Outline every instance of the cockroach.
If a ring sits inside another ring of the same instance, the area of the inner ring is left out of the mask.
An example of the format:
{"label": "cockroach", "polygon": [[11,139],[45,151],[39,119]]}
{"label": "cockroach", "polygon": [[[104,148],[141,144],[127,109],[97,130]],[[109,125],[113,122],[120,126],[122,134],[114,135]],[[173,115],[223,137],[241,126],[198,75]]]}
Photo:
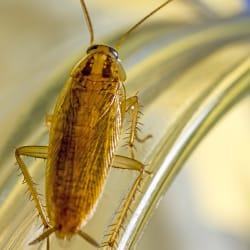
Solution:
{"label": "cockroach", "polygon": [[[15,152],[16,160],[33,199],[40,218],[44,227],[43,233],[29,244],[33,245],[46,239],[47,250],[49,247],[49,236],[54,232],[57,238],[69,240],[75,235],[79,235],[96,248],[100,247],[99,243],[81,229],[91,217],[101,195],[110,169],[112,167],[123,169],[137,170],[139,174],[129,193],[119,220],[107,242],[107,246],[114,247],[117,238],[130,206],[133,197],[142,178],[143,174],[147,173],[143,164],[135,159],[133,151],[135,141],[143,142],[151,136],[147,136],[143,139],[138,138],[137,131],[139,104],[137,95],[126,99],[126,93],[124,83],[126,79],[126,74],[121,64],[117,50],[110,46],[99,44],[94,44],[94,33],[89,14],[85,2],[81,0],[81,5],[90,35],[90,46],[85,57],[78,62],[71,72],[69,78],[57,99],[52,115],[48,115],[47,122],[49,126],[49,146],[25,146],[17,148]],[[47,159],[45,179],[46,214],[44,210],[34,183],[22,156]],[[128,145],[131,150],[131,158],[115,154],[125,115],[129,110],[131,115],[131,124]],[[119,39],[119,44],[137,27],[149,17],[172,1],[168,0],[146,16],[135,25]]]}

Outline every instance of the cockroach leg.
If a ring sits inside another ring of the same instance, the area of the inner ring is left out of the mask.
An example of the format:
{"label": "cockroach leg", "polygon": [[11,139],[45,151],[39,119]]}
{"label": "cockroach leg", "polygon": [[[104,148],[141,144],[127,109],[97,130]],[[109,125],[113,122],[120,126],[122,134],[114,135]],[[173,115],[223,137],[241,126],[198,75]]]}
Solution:
{"label": "cockroach leg", "polygon": [[46,228],[50,227],[47,221],[46,216],[43,210],[41,200],[40,202],[39,196],[31,176],[28,171],[27,167],[21,157],[22,156],[26,156],[30,157],[37,158],[47,159],[47,155],[48,149],[46,146],[26,146],[18,148],[17,148],[15,152],[16,159],[19,167],[22,172],[24,179],[28,186],[28,188],[35,203],[36,208],[42,220],[42,222],[45,228]]}
{"label": "cockroach leg", "polygon": [[115,222],[113,222],[111,227],[111,231],[108,238],[105,242],[104,245],[111,247],[113,249],[115,246],[121,230],[122,230],[123,226],[124,223],[128,213],[131,209],[131,206],[134,200],[136,194],[139,189],[145,173],[150,174],[152,174],[150,172],[145,170],[145,165],[142,163],[134,159],[124,156],[119,155],[115,155],[112,163],[112,167],[122,169],[130,170],[134,170],[139,172],[139,174],[133,184],[125,199],[123,201],[120,208],[119,208],[117,217],[116,218]]}
{"label": "cockroach leg", "polygon": [[112,163],[112,167],[115,168],[129,170],[134,170],[139,172],[143,172],[148,174],[151,175],[151,172],[146,170],[145,169],[145,165],[142,163],[134,159],[124,156],[119,155],[115,155]]}
{"label": "cockroach leg", "polygon": [[131,156],[134,160],[134,144],[135,140],[141,143],[145,142],[148,139],[152,137],[152,135],[148,135],[143,138],[139,138],[137,134],[138,126],[138,122],[140,111],[139,109],[140,107],[139,103],[138,98],[137,96],[133,96],[127,99],[126,100],[126,112],[131,111],[131,127],[129,136],[128,145],[130,148],[131,152]]}
{"label": "cockroach leg", "polygon": [[50,235],[51,234],[53,229],[49,228],[49,224],[47,221],[46,216],[43,210],[41,201],[40,201],[38,193],[32,180],[32,178],[27,169],[27,167],[21,157],[22,156],[26,156],[36,158],[47,159],[48,151],[48,147],[46,146],[24,146],[17,149],[16,148],[15,154],[18,165],[21,170],[24,177],[24,179],[28,186],[28,188],[32,196],[39,215],[41,217],[43,225],[44,225],[44,231],[41,235],[47,235],[46,245],[46,249],[49,250],[50,248],[49,235],[46,234],[51,231]]}
{"label": "cockroach leg", "polygon": [[138,161],[137,160],[126,157],[125,156],[115,155],[113,160],[112,167],[122,169],[135,170],[139,172],[139,174],[133,184],[125,199],[123,201],[118,211],[117,216],[115,220],[112,224],[108,239],[104,241],[106,242],[103,244],[110,247],[113,249],[119,236],[121,230],[122,230],[124,222],[125,222],[128,212],[131,211],[131,206],[134,200],[136,194],[139,189],[145,173],[146,173],[150,174],[151,173],[145,170],[145,165]]}

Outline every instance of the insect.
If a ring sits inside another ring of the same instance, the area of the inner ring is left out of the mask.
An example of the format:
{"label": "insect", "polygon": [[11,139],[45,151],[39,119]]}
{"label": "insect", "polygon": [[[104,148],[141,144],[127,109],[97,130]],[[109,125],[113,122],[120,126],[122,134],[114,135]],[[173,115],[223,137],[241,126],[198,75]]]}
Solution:
{"label": "insect", "polygon": [[[120,231],[133,197],[144,174],[148,173],[141,162],[135,160],[133,150],[135,141],[143,142],[151,136],[140,139],[137,134],[137,128],[139,104],[137,95],[127,99],[124,84],[126,75],[119,58],[117,50],[107,45],[93,45],[94,39],[94,34],[91,22],[85,2],[80,0],[90,35],[90,46],[87,50],[87,55],[77,63],[71,72],[69,79],[57,99],[54,109],[53,114],[48,116],[49,132],[49,146],[24,146],[15,150],[16,159],[42,222],[44,229],[41,235],[28,244],[33,245],[46,239],[47,250],[50,248],[49,236],[53,233],[59,238],[68,240],[77,234],[95,247],[100,247],[100,244],[82,229],[92,215],[100,197],[108,174],[111,167],[134,170],[140,172],[129,194],[120,217],[107,243],[108,246],[113,247]],[[46,212],[44,210],[34,183],[25,163],[22,158],[24,156],[47,159],[45,180]],[[125,115],[129,110],[131,115],[131,124],[128,145],[131,150],[131,158],[114,154],[122,128]],[[139,25],[150,16],[170,2],[172,0],[168,0],[137,23],[121,38],[119,44]]]}

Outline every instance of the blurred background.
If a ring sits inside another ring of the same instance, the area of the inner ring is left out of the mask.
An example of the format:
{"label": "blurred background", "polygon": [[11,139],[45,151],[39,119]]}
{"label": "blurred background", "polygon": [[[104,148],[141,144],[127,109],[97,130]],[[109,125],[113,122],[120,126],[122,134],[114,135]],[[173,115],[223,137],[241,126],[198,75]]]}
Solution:
{"label": "blurred background", "polygon": [[[136,249],[141,250],[151,250],[155,249],[170,250],[250,250],[250,159],[250,101],[249,96],[234,107],[204,139],[189,159],[169,190],[162,200],[147,226]],[[21,185],[20,179],[15,179],[15,161],[13,152],[16,147],[33,142],[33,130],[37,123],[36,114],[30,116],[34,103],[47,86],[66,65],[70,65],[85,52],[88,45],[89,37],[78,0],[46,0],[42,1],[26,0],[0,0],[0,139],[0,168],[1,172],[0,183],[0,217],[3,225],[11,220],[6,213],[6,201],[15,203],[9,191],[16,185]],[[143,31],[154,24],[154,29],[167,25],[176,37],[168,37],[168,42],[183,34],[183,40],[186,33],[190,32],[190,27],[214,24],[219,20],[236,20],[249,15],[250,1],[238,0],[217,1],[207,0],[176,0],[149,20],[133,34],[133,41],[139,41]],[[111,0],[92,0],[87,2],[94,27],[97,43],[105,41],[113,41],[129,27],[162,2],[162,0],[129,0],[125,1]],[[126,44],[121,49],[121,58],[128,73],[133,70],[133,66],[142,61],[149,53],[153,53],[157,43],[147,43],[142,52],[126,54]],[[18,126],[28,119],[26,129],[29,133],[19,133]],[[0,239],[4,241],[7,237],[2,229]],[[50,109],[46,106],[42,111],[45,115]],[[0,249],[24,249],[23,247],[5,248]],[[25,196],[19,198],[26,202]],[[40,115],[38,119],[42,124]],[[42,144],[47,144],[45,139]]]}

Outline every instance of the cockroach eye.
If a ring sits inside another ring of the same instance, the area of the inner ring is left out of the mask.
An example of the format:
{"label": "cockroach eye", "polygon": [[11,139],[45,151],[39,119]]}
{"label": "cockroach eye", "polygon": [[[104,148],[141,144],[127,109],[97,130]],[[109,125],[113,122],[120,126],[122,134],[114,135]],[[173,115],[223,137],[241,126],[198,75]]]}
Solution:
{"label": "cockroach eye", "polygon": [[113,54],[116,59],[120,58],[119,57],[118,53],[114,48],[110,47],[109,46],[109,51]]}

